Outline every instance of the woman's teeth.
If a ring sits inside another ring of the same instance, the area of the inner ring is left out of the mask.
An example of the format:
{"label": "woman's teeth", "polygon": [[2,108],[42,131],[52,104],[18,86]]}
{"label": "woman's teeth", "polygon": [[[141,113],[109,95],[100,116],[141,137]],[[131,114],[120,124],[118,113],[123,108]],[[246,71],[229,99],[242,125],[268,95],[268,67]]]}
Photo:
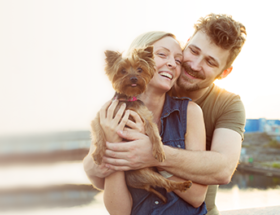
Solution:
{"label": "woman's teeth", "polygon": [[166,77],[170,79],[172,79],[172,75],[168,73],[164,72],[161,72],[160,75]]}

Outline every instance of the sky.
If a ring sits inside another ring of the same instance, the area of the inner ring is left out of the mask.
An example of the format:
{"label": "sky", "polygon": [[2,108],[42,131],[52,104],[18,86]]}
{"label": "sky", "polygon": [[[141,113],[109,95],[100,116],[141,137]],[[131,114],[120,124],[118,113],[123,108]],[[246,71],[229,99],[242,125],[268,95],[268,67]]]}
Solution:
{"label": "sky", "polygon": [[134,38],[140,34],[148,31],[157,30],[165,31],[174,33],[179,41],[186,42],[193,32],[193,25],[199,18],[211,13],[231,14],[234,19],[244,24],[247,30],[247,40],[242,51],[234,63],[232,72],[226,79],[217,81],[216,84],[232,92],[240,95],[245,106],[247,118],[257,118],[280,119],[280,73],[278,64],[280,45],[279,41],[280,35],[278,10],[279,6],[276,0],[257,1],[198,0],[194,1],[178,0],[76,0],[0,0],[0,135],[60,131],[89,130],[91,121],[103,104],[113,96],[114,92],[109,81],[104,72],[104,51],[108,49],[122,52],[126,50]]}

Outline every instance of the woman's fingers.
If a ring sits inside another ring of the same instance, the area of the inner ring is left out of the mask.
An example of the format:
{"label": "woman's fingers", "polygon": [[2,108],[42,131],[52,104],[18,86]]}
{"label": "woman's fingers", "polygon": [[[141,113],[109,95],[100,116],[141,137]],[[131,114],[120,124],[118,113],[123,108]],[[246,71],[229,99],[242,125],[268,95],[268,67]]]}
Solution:
{"label": "woman's fingers", "polygon": [[125,126],[126,125],[130,114],[130,110],[126,110],[124,115],[119,124],[118,129],[119,130],[123,130]]}
{"label": "woman's fingers", "polygon": [[118,103],[118,100],[114,100],[107,110],[107,117],[106,118],[110,120],[113,119],[113,115],[116,107]]}
{"label": "woman's fingers", "polygon": [[132,111],[131,110],[130,116],[132,116],[135,121],[136,122],[134,122],[130,120],[127,121],[126,125],[132,129],[136,131],[140,132],[144,134],[145,132],[144,124],[140,117],[136,112]]}
{"label": "woman's fingers", "polygon": [[108,108],[112,101],[111,99],[110,101],[106,102],[102,107],[99,113],[100,114],[100,118],[101,120],[106,118],[107,114],[106,113]]}
{"label": "woman's fingers", "polygon": [[136,123],[132,122],[134,121],[128,120],[126,124],[129,128],[134,129],[136,129],[137,128]]}
{"label": "woman's fingers", "polygon": [[135,123],[143,123],[142,119],[140,117],[137,112],[133,111],[131,111],[130,115],[132,116],[135,121]]}
{"label": "woman's fingers", "polygon": [[115,116],[114,115],[114,120],[113,120],[115,125],[119,124],[120,121],[123,116],[124,110],[125,112],[126,105],[124,102],[120,107]]}

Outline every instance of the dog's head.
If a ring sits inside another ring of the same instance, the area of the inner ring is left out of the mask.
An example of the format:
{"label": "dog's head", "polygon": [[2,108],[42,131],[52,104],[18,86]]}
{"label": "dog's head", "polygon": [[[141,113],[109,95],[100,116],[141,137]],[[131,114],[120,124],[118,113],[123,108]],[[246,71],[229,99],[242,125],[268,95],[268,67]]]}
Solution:
{"label": "dog's head", "polygon": [[106,59],[106,64],[105,71],[109,78],[112,83],[114,90],[119,93],[124,94],[130,97],[139,95],[145,91],[147,85],[153,77],[155,70],[155,63],[153,59],[153,46],[148,46],[145,48],[141,48],[133,50],[132,54],[127,58],[123,58],[121,53],[107,50],[105,51]]}

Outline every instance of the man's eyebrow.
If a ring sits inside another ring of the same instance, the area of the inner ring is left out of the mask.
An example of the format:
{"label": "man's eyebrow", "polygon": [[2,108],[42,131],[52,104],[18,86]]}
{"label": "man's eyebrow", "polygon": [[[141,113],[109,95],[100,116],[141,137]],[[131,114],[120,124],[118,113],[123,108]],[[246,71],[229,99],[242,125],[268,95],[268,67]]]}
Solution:
{"label": "man's eyebrow", "polygon": [[210,56],[208,56],[209,58],[213,60],[216,64],[217,67],[219,67],[219,65],[218,61],[214,58]]}
{"label": "man's eyebrow", "polygon": [[[169,52],[171,51],[165,47],[161,46],[160,47],[168,51]],[[177,53],[176,56],[179,55],[179,56],[183,56],[183,54],[181,53]]]}
{"label": "man's eyebrow", "polygon": [[[215,62],[217,66],[218,67],[219,67],[219,63],[215,58],[211,56],[206,56]],[[201,51],[201,49],[195,45],[194,46],[193,44],[188,46],[192,46],[200,51]]]}

